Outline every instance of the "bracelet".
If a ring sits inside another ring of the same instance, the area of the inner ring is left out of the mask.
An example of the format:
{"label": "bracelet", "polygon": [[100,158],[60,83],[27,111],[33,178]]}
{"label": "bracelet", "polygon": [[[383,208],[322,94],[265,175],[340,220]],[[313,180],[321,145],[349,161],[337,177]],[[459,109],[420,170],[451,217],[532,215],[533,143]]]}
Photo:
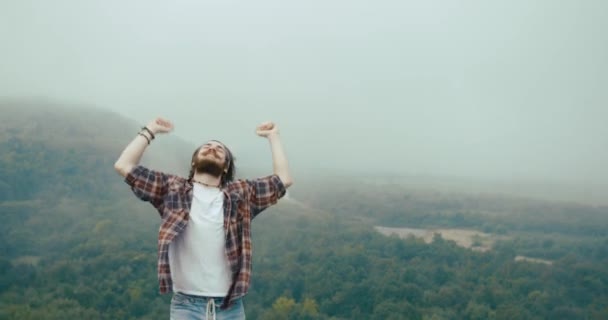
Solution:
{"label": "bracelet", "polygon": [[141,132],[139,132],[138,135],[142,136],[147,140],[148,144],[149,145],[151,141],[150,140],[146,135]]}
{"label": "bracelet", "polygon": [[146,130],[151,136],[152,141],[154,138],[155,140],[155,136],[152,131],[145,126],[141,128],[143,129],[141,130]]}

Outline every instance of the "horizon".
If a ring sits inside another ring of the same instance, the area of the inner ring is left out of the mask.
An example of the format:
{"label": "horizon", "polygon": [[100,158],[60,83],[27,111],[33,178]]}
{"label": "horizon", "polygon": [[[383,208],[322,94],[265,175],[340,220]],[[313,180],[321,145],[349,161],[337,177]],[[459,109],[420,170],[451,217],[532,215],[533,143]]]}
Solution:
{"label": "horizon", "polygon": [[[397,185],[407,190],[414,190],[438,192],[446,194],[455,193],[465,195],[486,195],[529,199],[533,200],[566,203],[576,203],[595,206],[608,206],[608,183],[591,183],[587,181],[541,179],[527,176],[515,177],[474,177],[465,175],[449,174],[441,174],[430,172],[416,172],[364,171],[346,167],[341,168],[323,167],[291,167],[296,180],[305,180],[321,179],[325,181],[335,179],[348,179],[352,182],[387,187],[393,185]],[[243,157],[237,153],[237,174],[241,174],[243,169],[247,175],[254,174],[266,174],[272,170],[271,162],[258,155],[254,157],[247,155]],[[0,98],[0,103],[23,103],[33,106],[44,106],[48,104],[77,112],[83,111],[82,106],[40,98],[32,99],[21,99],[17,98],[5,99]],[[171,160],[161,160],[162,167],[177,174],[183,174],[179,168],[186,167],[181,163],[172,163],[183,156],[178,155]],[[137,123],[137,121],[111,109],[98,106],[87,106],[103,112],[110,112],[128,121]],[[171,133],[172,139],[177,139],[194,148],[198,147],[195,143],[178,134]],[[160,156],[162,150],[156,149],[148,153]],[[163,147],[169,146],[167,141],[155,141]],[[189,152],[184,158],[189,158]]]}

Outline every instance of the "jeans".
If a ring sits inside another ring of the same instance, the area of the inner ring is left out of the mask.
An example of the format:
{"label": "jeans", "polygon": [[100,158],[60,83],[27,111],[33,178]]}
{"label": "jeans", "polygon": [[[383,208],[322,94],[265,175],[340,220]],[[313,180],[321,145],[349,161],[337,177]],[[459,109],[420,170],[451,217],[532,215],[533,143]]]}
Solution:
{"label": "jeans", "polygon": [[224,310],[219,308],[224,299],[222,298],[212,298],[188,295],[177,292],[172,296],[170,311],[170,320],[245,320],[245,313],[242,298],[237,299],[229,309]]}

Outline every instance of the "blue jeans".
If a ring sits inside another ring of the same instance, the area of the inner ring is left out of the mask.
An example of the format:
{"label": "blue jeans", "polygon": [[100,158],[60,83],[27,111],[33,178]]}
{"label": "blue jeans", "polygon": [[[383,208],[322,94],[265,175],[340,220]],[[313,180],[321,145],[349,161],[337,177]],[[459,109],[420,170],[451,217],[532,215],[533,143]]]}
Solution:
{"label": "blue jeans", "polygon": [[[188,295],[177,292],[172,296],[170,311],[170,320],[245,320],[245,313],[242,298],[235,300],[233,305],[227,310],[219,309],[224,299],[222,298],[212,298]],[[215,312],[215,319],[210,315]]]}

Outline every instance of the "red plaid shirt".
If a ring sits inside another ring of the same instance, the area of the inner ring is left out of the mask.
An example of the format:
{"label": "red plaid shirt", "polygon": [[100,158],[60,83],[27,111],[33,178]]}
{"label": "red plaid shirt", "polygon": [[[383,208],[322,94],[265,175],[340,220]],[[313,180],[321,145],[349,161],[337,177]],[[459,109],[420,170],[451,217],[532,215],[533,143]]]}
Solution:
{"label": "red plaid shirt", "polygon": [[[250,283],[252,259],[251,220],[261,212],[278,201],[286,192],[285,186],[277,175],[272,175],[252,180],[239,180],[228,183],[222,190],[224,194],[224,213],[225,251],[232,271],[232,282],[221,308],[228,308],[236,298],[246,295]],[[172,291],[172,282],[168,254],[169,244],[187,226],[193,195],[192,183],[181,177],[152,170],[142,166],[137,166],[126,176],[125,180],[139,199],[149,202],[158,210],[162,220],[158,237],[158,278],[161,295]]]}

